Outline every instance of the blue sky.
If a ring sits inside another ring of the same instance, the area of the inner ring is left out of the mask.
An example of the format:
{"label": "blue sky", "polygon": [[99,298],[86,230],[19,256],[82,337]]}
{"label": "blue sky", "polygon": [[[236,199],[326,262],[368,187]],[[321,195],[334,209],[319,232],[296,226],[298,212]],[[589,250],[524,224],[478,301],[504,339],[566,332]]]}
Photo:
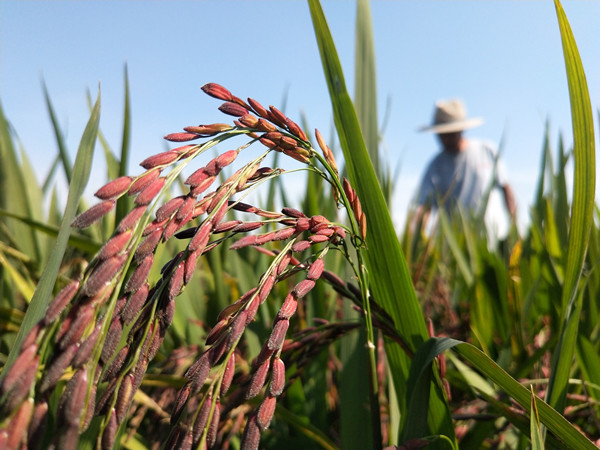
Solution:
{"label": "blue sky", "polygon": [[[319,128],[327,137],[331,131],[332,113],[306,1],[124,1],[48,2],[3,0],[0,4],[0,100],[27,153],[43,177],[57,151],[43,97],[42,80],[46,83],[71,152],[75,152],[88,116],[86,91],[95,97],[101,84],[102,109],[101,128],[113,148],[119,148],[123,115],[124,65],[128,67],[132,106],[132,173],[138,173],[137,162],[166,148],[162,136],[188,125],[224,121],[216,107],[220,104],[202,93],[199,87],[208,82],[219,82],[237,95],[280,107],[285,97],[285,113],[298,120],[305,114],[311,129]],[[382,146],[393,169],[400,164],[394,203],[395,220],[401,224],[426,163],[438,152],[434,137],[415,130],[430,121],[436,98],[461,97],[466,103],[470,115],[485,118],[485,124],[467,135],[498,141],[504,136],[503,157],[518,198],[521,220],[526,220],[538,174],[545,123],[549,120],[551,141],[555,147],[561,132],[568,147],[572,144],[568,93],[560,40],[553,1],[373,1],[371,6],[376,52],[379,117],[382,121],[388,104],[390,108]],[[581,52],[595,115],[600,105],[600,1],[568,1],[563,4]],[[349,89],[353,91],[355,2],[326,0],[322,3],[344,68]],[[90,183],[96,188],[105,181],[101,170],[96,170]],[[101,167],[101,152],[97,150],[96,167]]]}

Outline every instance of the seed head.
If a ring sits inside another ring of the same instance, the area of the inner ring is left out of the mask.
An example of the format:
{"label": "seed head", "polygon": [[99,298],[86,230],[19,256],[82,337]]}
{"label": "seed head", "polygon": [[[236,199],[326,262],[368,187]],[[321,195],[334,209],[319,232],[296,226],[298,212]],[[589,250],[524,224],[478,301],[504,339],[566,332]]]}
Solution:
{"label": "seed head", "polygon": [[156,180],[157,180],[160,175],[160,169],[152,169],[143,173],[136,178],[131,185],[128,191],[128,195],[135,195],[139,193]]}
{"label": "seed head", "polygon": [[283,255],[278,265],[277,270],[277,275],[281,275],[287,268],[290,263],[292,258],[292,254],[291,252],[287,252],[287,253]]}
{"label": "seed head", "polygon": [[242,439],[241,446],[241,450],[258,450],[259,446],[261,430],[257,422],[256,414],[253,414],[247,422]]}
{"label": "seed head", "polygon": [[185,374],[185,378],[193,382],[194,392],[201,388],[209,374],[211,366],[210,364],[209,357],[207,351],[201,355],[201,356],[196,362],[189,367]]}
{"label": "seed head", "polygon": [[276,275],[274,274],[270,274],[270,275],[266,277],[264,282],[260,289],[259,294],[259,299],[261,305],[266,299],[270,293],[275,283],[276,279]]}
{"label": "seed head", "polygon": [[141,310],[148,296],[149,292],[149,287],[148,283],[143,283],[140,288],[135,291],[130,297],[129,300],[123,309],[121,313],[121,317],[124,324],[130,324],[137,316]]}
{"label": "seed head", "polygon": [[247,98],[248,102],[251,107],[254,111],[255,113],[264,118],[268,118],[269,116],[269,112],[257,101],[251,98]]}
{"label": "seed head", "polygon": [[187,382],[179,391],[177,396],[175,402],[171,416],[170,421],[171,425],[175,425],[178,421],[184,408],[186,405],[191,393],[191,383]]}
{"label": "seed head", "polygon": [[136,250],[134,254],[134,259],[138,263],[148,256],[152,254],[160,241],[162,235],[163,229],[158,228],[146,237],[140,244]]}
{"label": "seed head", "polygon": [[114,200],[106,200],[90,208],[76,217],[71,224],[72,227],[81,229],[89,226],[99,220],[111,211],[115,207],[116,203]]}
{"label": "seed head", "polygon": [[26,448],[21,446],[27,433],[27,429],[31,419],[34,405],[33,399],[29,398],[22,402],[13,416],[10,420],[6,430],[8,434],[5,444],[4,445],[0,439],[0,447],[8,449],[13,449]]}
{"label": "seed head", "polygon": [[73,427],[78,427],[82,412],[84,407],[87,394],[88,380],[87,371],[83,368],[77,371],[69,381],[61,397],[61,412],[66,423]]}
{"label": "seed head", "polygon": [[128,176],[122,176],[111,181],[99,189],[94,195],[98,198],[104,200],[111,200],[119,197],[125,193],[128,189],[132,182],[132,178]]}
{"label": "seed head", "polygon": [[307,230],[311,227],[311,224],[310,219],[306,218],[300,218],[296,221],[295,228],[296,233],[300,233]]}
{"label": "seed head", "polygon": [[239,120],[240,124],[246,127],[251,128],[256,128],[258,124],[258,119],[252,114],[248,113],[240,117]]}
{"label": "seed head", "polygon": [[141,205],[143,206],[138,206],[133,208],[121,221],[118,226],[116,230],[119,234],[134,227],[139,221],[147,209],[146,205]]}
{"label": "seed head", "polygon": [[240,117],[248,114],[248,110],[244,107],[236,103],[230,102],[224,102],[218,109],[222,112],[231,116]]}
{"label": "seed head", "polygon": [[157,223],[167,219],[171,217],[171,215],[181,207],[184,201],[187,196],[179,196],[173,198],[169,200],[164,204],[158,208],[155,214]]}
{"label": "seed head", "polygon": [[329,240],[329,237],[324,235],[315,234],[308,237],[308,240],[313,244],[325,242]]}
{"label": "seed head", "polygon": [[210,235],[212,228],[212,222],[204,222],[197,230],[194,236],[188,245],[188,249],[190,252],[194,252],[198,251],[201,252],[209,241]]}
{"label": "seed head", "polygon": [[307,279],[311,280],[315,280],[319,279],[324,269],[324,262],[322,258],[317,258],[311,265],[307,273]]}
{"label": "seed head", "polygon": [[208,422],[212,405],[212,396],[209,392],[206,396],[200,407],[192,428],[192,432],[194,437],[194,444],[198,443],[201,437]]}
{"label": "seed head", "polygon": [[295,123],[295,122],[288,118],[287,118],[285,123],[287,128],[291,133],[304,141],[307,141],[307,136],[299,126],[299,125]]}
{"label": "seed head", "polygon": [[227,343],[226,348],[231,349],[237,342],[240,338],[245,329],[246,325],[247,313],[246,311],[241,311],[236,317],[232,324],[230,332],[227,338]]}
{"label": "seed head", "polygon": [[276,232],[272,240],[275,241],[286,240],[288,239],[295,234],[296,230],[294,228],[290,227],[286,227],[286,228],[281,229]]}
{"label": "seed head", "polygon": [[60,291],[49,305],[46,312],[43,322],[46,325],[52,324],[73,298],[77,292],[80,284],[79,281],[73,281],[67,285]]}
{"label": "seed head", "polygon": [[246,399],[250,399],[258,395],[264,385],[269,371],[270,365],[270,361],[266,360],[257,368],[252,377],[246,394]]}
{"label": "seed head", "polygon": [[150,203],[156,196],[161,191],[165,184],[165,178],[160,177],[155,180],[143,189],[137,196],[134,202],[137,205],[146,205]]}
{"label": "seed head", "polygon": [[269,387],[269,394],[275,397],[279,396],[283,391],[285,384],[285,363],[278,357],[274,357],[272,364],[271,379]]}
{"label": "seed head", "polygon": [[247,235],[249,236],[245,236],[237,241],[228,248],[231,250],[236,250],[244,247],[257,245],[257,236],[255,235]]}
{"label": "seed head", "polygon": [[172,142],[185,142],[197,139],[201,137],[200,135],[193,133],[186,133],[180,132],[178,133],[172,133],[165,136],[164,135],[164,139],[169,141]]}
{"label": "seed head", "polygon": [[208,447],[210,448],[214,447],[216,441],[218,428],[220,420],[220,400],[217,398],[211,419],[209,427],[207,431],[207,435],[206,442]]}
{"label": "seed head", "polygon": [[233,100],[233,96],[229,90],[220,85],[216,83],[208,83],[201,87],[203,92],[212,97],[229,102]]}
{"label": "seed head", "polygon": [[276,319],[279,320],[284,319],[288,319],[293,316],[297,308],[297,300],[295,296],[291,293],[287,295],[285,300],[277,314]]}
{"label": "seed head", "polygon": [[287,116],[286,116],[279,110],[275,107],[271,105],[269,107],[269,120],[270,120],[279,126],[283,128],[285,128]]}
{"label": "seed head", "polygon": [[184,265],[184,284],[188,284],[191,280],[195,272],[197,260],[201,253],[201,251],[196,251],[194,252],[190,252],[185,260]]}
{"label": "seed head", "polygon": [[108,423],[102,435],[102,448],[106,449],[110,449],[114,448],[118,426],[117,417],[115,408],[111,409]]}
{"label": "seed head", "polygon": [[[212,177],[217,174],[209,175],[208,171],[203,166],[202,168],[198,169],[191,174],[184,182],[184,184],[193,187],[197,186],[204,182],[207,178]],[[214,182],[214,177],[213,180]]]}
{"label": "seed head", "polygon": [[230,387],[232,382],[235,370],[235,353],[232,353],[226,364],[221,383],[220,396],[222,396],[226,394]]}
{"label": "seed head", "polygon": [[171,151],[179,153],[183,158],[186,158],[190,156],[193,152],[197,150],[199,146],[197,145],[191,144],[193,145],[185,145],[171,149]]}
{"label": "seed head", "polygon": [[43,333],[45,327],[43,320],[36,323],[30,330],[26,335],[22,342],[21,349],[24,349],[28,347],[33,344],[39,344],[38,340]]}
{"label": "seed head", "polygon": [[97,255],[97,258],[101,260],[107,259],[116,255],[122,252],[125,248],[129,241],[131,237],[132,233],[131,231],[124,231],[126,232],[119,233],[115,235],[107,241]]}
{"label": "seed head", "polygon": [[71,310],[71,313],[75,313],[73,319],[70,323],[66,331],[60,340],[59,347],[62,350],[74,343],[78,343],[80,339],[83,335],[86,329],[93,319],[95,314],[95,308],[88,304],[81,307],[75,308]]}
{"label": "seed head", "polygon": [[85,364],[89,359],[92,353],[101,331],[102,327],[102,323],[100,321],[94,328],[94,329],[86,339],[82,343],[75,354],[71,363],[74,368],[79,368]]}
{"label": "seed head", "polygon": [[248,303],[248,305],[246,309],[247,314],[246,319],[246,326],[250,324],[253,320],[260,304],[260,298],[256,297]]}
{"label": "seed head", "polygon": [[273,329],[269,338],[266,343],[267,348],[274,350],[281,348],[285,339],[286,334],[289,327],[289,319],[276,319]]}
{"label": "seed head", "polygon": [[114,317],[111,322],[108,333],[105,339],[101,354],[101,358],[102,362],[107,363],[114,354],[117,348],[119,342],[121,338],[123,327],[122,323],[119,317]]}
{"label": "seed head", "polygon": [[40,392],[44,392],[55,386],[57,382],[63,374],[65,370],[70,364],[79,347],[80,344],[74,343],[58,354],[46,368],[40,384]]}
{"label": "seed head", "polygon": [[0,395],[8,392],[17,386],[22,380],[21,376],[26,369],[32,365],[33,365],[38,347],[35,343],[21,350],[20,354],[5,375],[0,385]]}
{"label": "seed head", "polygon": [[239,150],[230,150],[218,156],[215,160],[216,167],[219,171],[226,167],[235,161],[239,153]]}
{"label": "seed head", "polygon": [[174,300],[180,293],[183,286],[184,268],[184,263],[182,262],[177,265],[177,266],[170,278],[168,286],[167,298],[170,301]]}
{"label": "seed head", "polygon": [[115,407],[116,414],[117,420],[120,424],[124,420],[132,398],[134,393],[133,384],[133,376],[130,372],[122,379],[118,394],[117,401]]}
{"label": "seed head", "polygon": [[153,155],[147,158],[140,163],[140,166],[147,170],[152,169],[159,166],[167,166],[177,161],[180,157],[179,153],[171,150]]}
{"label": "seed head", "polygon": [[92,271],[90,275],[85,282],[82,289],[84,294],[91,297],[100,292],[104,288],[109,285],[112,280],[121,270],[127,258],[127,255],[116,255],[99,263]]}
{"label": "seed head", "polygon": [[218,177],[214,176],[207,176],[206,178],[195,185],[191,185],[190,194],[194,196],[198,196],[199,195],[208,189],[216,179]]}
{"label": "seed head", "polygon": [[45,401],[41,401],[35,405],[30,424],[29,422],[28,434],[27,438],[30,445],[41,442],[45,431],[48,417],[48,403]]}
{"label": "seed head", "polygon": [[250,222],[243,222],[241,223],[233,229],[234,232],[239,233],[246,233],[252,231],[261,227],[265,224],[264,223],[259,221],[254,221]]}
{"label": "seed head", "polygon": [[276,406],[276,397],[269,395],[267,395],[259,407],[256,417],[257,424],[263,431],[268,428],[273,416]]}
{"label": "seed head", "polygon": [[292,251],[298,253],[302,252],[306,250],[311,247],[311,243],[310,241],[302,240],[304,241],[299,241],[295,243],[292,247]]}
{"label": "seed head", "polygon": [[149,254],[149,255],[142,259],[127,281],[125,285],[125,293],[135,293],[143,286],[147,279],[153,264],[154,256],[153,254]]}

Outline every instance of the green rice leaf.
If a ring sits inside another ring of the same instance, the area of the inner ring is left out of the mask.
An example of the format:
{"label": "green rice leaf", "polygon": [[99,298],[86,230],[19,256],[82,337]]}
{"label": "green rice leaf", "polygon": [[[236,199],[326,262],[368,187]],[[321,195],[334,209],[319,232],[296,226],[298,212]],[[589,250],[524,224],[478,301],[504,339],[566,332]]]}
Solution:
{"label": "green rice leaf", "polygon": [[52,103],[45,83],[43,83],[43,88],[45,99],[56,140],[57,146],[58,144],[59,155],[67,180],[70,184],[72,176],[72,166],[64,137],[62,132]]}
{"label": "green rice leaf", "polygon": [[559,411],[564,409],[567,391],[567,386],[576,344],[579,319],[583,298],[577,291],[584,263],[593,217],[595,186],[595,157],[593,119],[586,79],[575,41],[566,16],[559,1],[554,1],[562,40],[569,89],[574,139],[574,175],[573,198],[566,263],[566,269],[562,297],[562,317],[563,323],[558,344],[553,354],[552,372],[546,397],[549,403]]}
{"label": "green rice leaf", "polygon": [[0,265],[6,272],[8,276],[12,281],[17,289],[28,303],[32,297],[35,290],[35,286],[33,282],[29,279],[25,278],[20,272],[6,257],[4,253],[0,249]]}
{"label": "green rice leaf", "polygon": [[291,411],[285,408],[280,404],[278,404],[276,410],[276,417],[282,419],[308,438],[322,449],[334,450],[339,448],[334,442],[330,440],[328,436],[320,430],[311,424],[306,422],[303,418],[298,416]]}
{"label": "green rice leaf", "polygon": [[62,221],[55,245],[42,274],[14,344],[9,354],[3,373],[7,372],[7,368],[11,366],[19,353],[22,340],[30,330],[43,316],[51,298],[54,286],[71,231],[71,223],[76,214],[79,202],[89,178],[100,116],[100,92],[97,99],[81,139],[72,174],[67,201]]}
{"label": "green rice leaf", "polygon": [[540,425],[539,416],[537,405],[537,398],[534,391],[533,386],[531,388],[531,402],[530,425],[530,432],[531,446],[532,450],[544,450],[544,443],[541,429]]}
{"label": "green rice leaf", "polygon": [[[494,361],[474,346],[464,342],[448,338],[431,338],[437,342],[423,349],[428,350],[427,357],[423,362],[431,364],[432,359],[437,356],[436,352],[451,348],[461,357],[467,361],[482,374],[495,384],[513,399],[531,415],[531,392],[512,377]],[[536,401],[540,422],[550,430],[556,438],[561,441],[565,448],[590,449],[598,448],[564,417],[548,404],[536,396]],[[508,420],[513,420],[510,416],[506,416]]]}
{"label": "green rice leaf", "polygon": [[[28,174],[19,162],[9,124],[0,104],[0,208],[18,214],[31,216],[33,208],[32,201],[29,197],[29,191],[27,187],[32,181],[27,178]],[[12,221],[7,221],[5,225],[8,232],[14,236],[18,236],[15,246],[21,251],[31,256],[36,261],[40,261],[40,246],[35,233],[31,230],[24,230]]]}
{"label": "green rice leaf", "polygon": [[367,149],[376,173],[381,176],[378,147],[378,128],[375,53],[370,9],[368,0],[358,0],[357,5],[356,28],[355,59],[355,88],[354,103]]}
{"label": "green rice leaf", "polygon": [[[131,116],[130,95],[130,91],[127,66],[124,67],[124,84],[125,92],[124,96],[123,127],[120,155],[119,172],[119,176],[123,176],[128,174],[129,159],[131,151],[130,140],[131,142]],[[127,214],[131,207],[131,199],[125,196],[117,200],[115,219],[115,223],[119,223],[122,218]]]}

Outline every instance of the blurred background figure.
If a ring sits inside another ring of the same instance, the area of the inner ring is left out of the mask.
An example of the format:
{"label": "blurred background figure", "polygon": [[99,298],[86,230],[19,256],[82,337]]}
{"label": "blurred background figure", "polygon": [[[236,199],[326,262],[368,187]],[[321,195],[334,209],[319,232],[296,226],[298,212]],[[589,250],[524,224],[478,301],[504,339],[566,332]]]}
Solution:
{"label": "blurred background figure", "polygon": [[509,223],[507,217],[516,222],[516,205],[513,191],[508,182],[505,168],[498,156],[497,148],[493,143],[477,139],[464,138],[463,131],[481,125],[484,121],[480,118],[468,118],[463,102],[457,99],[436,101],[433,124],[421,127],[420,131],[437,134],[441,150],[429,164],[423,176],[416,200],[417,206],[414,223],[430,228],[432,220],[431,213],[436,213],[442,207],[451,218],[457,209],[476,215],[484,215],[488,236],[492,239],[505,237],[508,232]]}

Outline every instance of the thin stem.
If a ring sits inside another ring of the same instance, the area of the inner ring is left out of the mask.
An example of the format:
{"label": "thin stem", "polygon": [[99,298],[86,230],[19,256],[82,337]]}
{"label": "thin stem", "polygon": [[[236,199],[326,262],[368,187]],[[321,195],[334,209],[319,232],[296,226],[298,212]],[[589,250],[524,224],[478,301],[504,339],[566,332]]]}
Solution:
{"label": "thin stem", "polygon": [[345,193],[338,174],[331,167],[325,159],[320,154],[313,150],[313,154],[321,163],[329,174],[328,181],[332,183],[338,194],[340,200],[347,212],[353,237],[352,244],[356,253],[357,265],[355,266],[350,258],[346,248],[346,258],[350,263],[358,279],[361,293],[365,324],[367,335],[368,371],[370,388],[369,393],[371,409],[373,440],[374,448],[380,448],[382,443],[381,428],[379,410],[379,389],[377,377],[376,346],[369,297],[369,281],[368,272],[364,261],[362,239],[357,243],[355,238],[360,236],[360,228],[349,200]]}

